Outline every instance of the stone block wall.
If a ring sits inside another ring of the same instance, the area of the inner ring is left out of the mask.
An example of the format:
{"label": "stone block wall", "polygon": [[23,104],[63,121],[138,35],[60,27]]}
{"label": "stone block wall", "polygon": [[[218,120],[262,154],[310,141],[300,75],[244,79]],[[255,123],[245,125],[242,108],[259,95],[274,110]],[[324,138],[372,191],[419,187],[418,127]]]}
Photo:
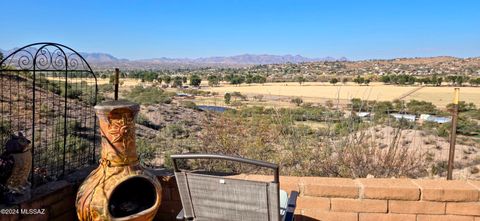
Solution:
{"label": "stone block wall", "polygon": [[[280,177],[281,188],[289,192],[293,190],[301,192],[297,202],[297,220],[304,221],[310,220],[333,221],[448,221],[480,221],[480,181],[461,181],[405,179],[358,179],[336,178],[304,177]],[[257,180],[264,180],[271,179],[270,177],[254,175],[235,176],[240,179]]]}
{"label": "stone block wall", "polygon": [[32,194],[32,199],[14,206],[2,207],[2,214],[0,214],[0,221],[46,221],[48,220],[55,221],[76,220],[75,198],[78,187],[75,183],[64,180],[61,181],[51,182],[45,185],[38,187]]}
{"label": "stone block wall", "polygon": [[[313,220],[332,221],[480,221],[480,181],[461,181],[402,179],[359,179],[282,176],[280,180],[281,188],[289,192],[294,190],[300,193],[297,203],[296,216],[296,221],[309,221]],[[27,209],[45,209],[45,214],[29,215],[24,214],[10,215],[0,215],[0,221],[53,220],[76,220],[74,202],[79,183],[82,179],[80,175],[76,180],[57,181],[36,189],[35,198],[12,208]],[[154,171],[162,185],[163,190],[161,206],[154,220],[165,221],[175,220],[175,217],[181,209],[181,203],[175,180],[171,173],[163,171]],[[230,178],[264,181],[272,181],[272,176],[250,175],[238,175]]]}
{"label": "stone block wall", "polygon": [[[0,205],[0,210],[3,209],[3,214],[0,214],[0,221],[74,221],[78,220],[76,215],[75,202],[76,195],[80,184],[93,169],[93,167],[91,167],[67,176],[65,180],[53,182],[43,185],[35,189],[30,200],[17,205],[7,207]],[[161,206],[155,219],[159,221],[174,220],[176,216],[182,207],[175,180],[172,174],[164,170],[151,170],[152,173],[156,174],[161,184],[163,189]],[[14,213],[8,216],[7,213]],[[39,213],[37,214],[30,214],[32,213]]]}

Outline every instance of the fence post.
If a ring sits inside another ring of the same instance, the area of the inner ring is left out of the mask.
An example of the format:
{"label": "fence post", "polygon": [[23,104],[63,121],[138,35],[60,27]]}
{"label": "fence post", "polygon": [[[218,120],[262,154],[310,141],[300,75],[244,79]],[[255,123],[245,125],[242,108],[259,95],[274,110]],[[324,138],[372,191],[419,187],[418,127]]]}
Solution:
{"label": "fence post", "polygon": [[115,79],[114,83],[115,87],[114,96],[114,100],[118,100],[118,96],[119,84],[119,68],[115,68]]}
{"label": "fence post", "polygon": [[448,165],[447,180],[452,180],[452,174],[454,166],[454,159],[456,140],[456,132],[458,116],[458,112],[459,94],[459,88],[455,88],[453,104],[454,104],[452,112],[452,123],[450,137],[450,143],[449,156]]}

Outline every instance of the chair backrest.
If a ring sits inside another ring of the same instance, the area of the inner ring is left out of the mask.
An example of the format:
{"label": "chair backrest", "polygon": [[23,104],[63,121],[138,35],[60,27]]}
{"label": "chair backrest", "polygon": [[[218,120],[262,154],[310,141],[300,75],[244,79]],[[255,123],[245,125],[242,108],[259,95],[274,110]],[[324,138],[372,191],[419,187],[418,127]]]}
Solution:
{"label": "chair backrest", "polygon": [[[197,221],[209,220],[214,221],[226,220],[233,221],[241,221],[245,220],[254,221],[280,221],[279,198],[278,166],[273,164],[262,162],[263,166],[269,167],[275,170],[275,180],[272,182],[266,182],[242,180],[220,176],[201,174],[179,170],[176,165],[176,159],[192,159],[192,154],[187,155],[171,155],[174,162],[176,177],[185,217],[192,218]],[[218,155],[195,155],[195,158],[223,159],[236,161],[258,165],[259,161],[253,161],[241,158],[229,157]]]}

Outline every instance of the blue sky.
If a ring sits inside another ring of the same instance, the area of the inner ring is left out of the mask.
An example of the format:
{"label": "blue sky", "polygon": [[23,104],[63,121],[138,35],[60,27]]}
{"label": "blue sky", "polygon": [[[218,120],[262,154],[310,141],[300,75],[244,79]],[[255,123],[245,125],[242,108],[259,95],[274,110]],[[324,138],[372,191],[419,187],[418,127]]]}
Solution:
{"label": "blue sky", "polygon": [[342,56],[353,59],[436,56],[447,55],[462,57],[480,56],[480,0],[454,0],[450,1],[434,0],[357,0],[339,0],[335,1],[309,0],[194,0],[189,1],[173,0],[169,1],[99,0],[48,1],[32,0],[5,1],[0,4],[0,48],[6,49],[40,41],[51,41],[66,44],[80,51],[91,52],[106,52],[121,58],[135,59],[161,57],[191,57],[224,56],[248,53],[261,54],[298,54],[309,57]]}

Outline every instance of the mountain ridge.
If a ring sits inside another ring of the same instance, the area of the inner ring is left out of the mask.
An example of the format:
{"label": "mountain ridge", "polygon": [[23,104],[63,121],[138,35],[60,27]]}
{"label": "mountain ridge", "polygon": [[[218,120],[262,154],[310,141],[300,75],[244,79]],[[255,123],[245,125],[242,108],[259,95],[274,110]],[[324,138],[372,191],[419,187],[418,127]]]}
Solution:
{"label": "mountain ridge", "polygon": [[[273,64],[294,63],[321,61],[347,61],[348,59],[344,57],[338,58],[329,57],[319,58],[310,58],[299,55],[292,55],[288,54],[284,55],[260,54],[244,54],[229,56],[217,56],[194,58],[172,58],[166,57],[142,59],[131,60],[118,58],[108,53],[98,52],[79,52],[88,62],[93,64],[100,63],[132,62],[149,63],[154,63],[158,64],[163,63],[183,63],[202,64],[245,65]],[[14,49],[6,50],[0,49],[6,58],[6,56],[18,49],[19,48],[12,48]],[[26,50],[34,50],[34,48],[29,48]]]}

